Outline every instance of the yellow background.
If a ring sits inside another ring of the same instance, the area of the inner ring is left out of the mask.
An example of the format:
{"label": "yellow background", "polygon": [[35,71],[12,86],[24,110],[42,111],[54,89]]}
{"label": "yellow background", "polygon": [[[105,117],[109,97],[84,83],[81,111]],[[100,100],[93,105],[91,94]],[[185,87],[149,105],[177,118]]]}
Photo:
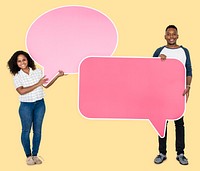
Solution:
{"label": "yellow background", "polygon": [[[182,1],[184,0],[170,0],[166,1],[156,0],[80,0],[20,0],[14,1],[9,0],[1,2],[0,9],[0,77],[1,81],[0,90],[1,99],[0,106],[0,170],[19,171],[35,170],[39,171],[60,170],[78,171],[82,170],[93,171],[130,171],[134,170],[147,171],[196,170],[200,169],[199,162],[200,127],[199,100],[200,70],[199,43],[200,31],[199,16],[200,16],[198,0]],[[46,100],[47,110],[43,127],[43,136],[39,153],[45,160],[43,164],[30,167],[25,164],[25,157],[20,140],[21,126],[18,114],[18,95],[14,88],[12,77],[7,68],[6,64],[12,54],[19,49],[26,50],[25,45],[25,41],[26,31],[34,20],[43,13],[54,8],[66,5],[81,5],[94,8],[102,12],[111,18],[117,27],[119,34],[119,41],[118,46],[114,54],[116,56],[151,56],[156,48],[166,43],[164,39],[164,30],[167,25],[174,24],[179,28],[179,38],[178,43],[183,45],[189,49],[193,66],[193,78],[190,96],[185,115],[186,135],[186,148],[185,153],[189,160],[189,166],[182,166],[176,161],[174,123],[169,121],[168,134],[168,159],[161,165],[154,165],[153,160],[158,153],[157,135],[150,123],[146,120],[88,120],[82,117],[78,111],[77,103],[78,99],[78,75],[71,75],[60,78],[53,86],[46,90]]]}

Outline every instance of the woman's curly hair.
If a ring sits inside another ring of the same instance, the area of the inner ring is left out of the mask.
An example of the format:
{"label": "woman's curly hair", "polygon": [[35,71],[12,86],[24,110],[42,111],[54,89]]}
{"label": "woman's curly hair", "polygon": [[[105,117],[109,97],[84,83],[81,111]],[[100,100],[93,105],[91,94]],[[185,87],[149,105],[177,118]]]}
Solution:
{"label": "woman's curly hair", "polygon": [[35,64],[33,60],[28,53],[20,50],[21,51],[16,51],[12,56],[10,59],[7,64],[11,74],[14,75],[18,73],[19,70],[20,72],[20,69],[17,64],[17,60],[19,55],[23,55],[27,58],[28,62],[28,66],[34,70],[36,69],[36,68]]}

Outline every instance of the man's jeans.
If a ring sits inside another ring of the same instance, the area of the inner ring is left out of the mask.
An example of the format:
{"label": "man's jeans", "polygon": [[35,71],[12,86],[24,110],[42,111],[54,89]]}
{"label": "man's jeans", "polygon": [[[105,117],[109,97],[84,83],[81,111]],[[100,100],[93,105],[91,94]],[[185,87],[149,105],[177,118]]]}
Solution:
{"label": "man's jeans", "polygon": [[[185,142],[185,138],[184,121],[182,116],[180,119],[174,121],[175,125],[176,139],[176,147],[177,155],[182,154],[180,153],[184,154]],[[167,125],[166,128],[165,137],[163,138],[158,137],[159,141],[159,152],[165,155],[167,152],[166,148],[167,134]]]}
{"label": "man's jeans", "polygon": [[[21,121],[22,127],[21,140],[26,156],[28,157],[32,155],[36,157],[39,149],[41,138],[41,134],[42,124],[44,116],[45,110],[45,104],[43,99],[35,102],[21,102],[19,109],[19,113]],[[33,128],[33,136],[32,147],[32,151],[31,153],[30,144],[30,131],[32,126]]]}

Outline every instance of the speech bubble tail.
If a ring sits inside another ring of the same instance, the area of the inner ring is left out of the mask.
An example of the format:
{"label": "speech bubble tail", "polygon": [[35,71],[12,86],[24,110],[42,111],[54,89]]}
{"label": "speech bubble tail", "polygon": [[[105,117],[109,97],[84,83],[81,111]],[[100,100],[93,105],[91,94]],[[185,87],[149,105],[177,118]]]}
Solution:
{"label": "speech bubble tail", "polygon": [[166,128],[166,124],[167,120],[165,119],[155,118],[151,118],[150,121],[152,125],[160,137],[163,138],[165,135]]}

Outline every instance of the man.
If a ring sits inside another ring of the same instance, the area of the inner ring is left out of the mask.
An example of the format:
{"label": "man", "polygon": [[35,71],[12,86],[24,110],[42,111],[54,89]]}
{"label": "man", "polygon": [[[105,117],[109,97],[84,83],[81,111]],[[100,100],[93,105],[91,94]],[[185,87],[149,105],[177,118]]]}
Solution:
{"label": "man", "polygon": [[[188,100],[191,82],[192,80],[192,70],[189,52],[186,48],[182,47],[184,46],[177,45],[177,41],[178,37],[179,37],[177,28],[173,25],[170,25],[166,28],[165,33],[165,40],[167,41],[167,45],[159,48],[154,52],[153,57],[160,57],[162,61],[167,59],[165,58],[171,57],[179,60],[183,63],[186,68],[186,88],[183,93],[183,95],[186,95],[186,101]],[[176,135],[176,147],[177,155],[176,159],[178,160],[180,164],[184,165],[188,165],[188,161],[186,157],[184,156],[185,140],[184,121],[182,116],[181,118],[175,121]],[[166,155],[167,151],[166,151],[167,131],[167,126],[164,139],[159,137],[159,153],[154,160],[155,163],[158,164],[162,163],[167,158]]]}

